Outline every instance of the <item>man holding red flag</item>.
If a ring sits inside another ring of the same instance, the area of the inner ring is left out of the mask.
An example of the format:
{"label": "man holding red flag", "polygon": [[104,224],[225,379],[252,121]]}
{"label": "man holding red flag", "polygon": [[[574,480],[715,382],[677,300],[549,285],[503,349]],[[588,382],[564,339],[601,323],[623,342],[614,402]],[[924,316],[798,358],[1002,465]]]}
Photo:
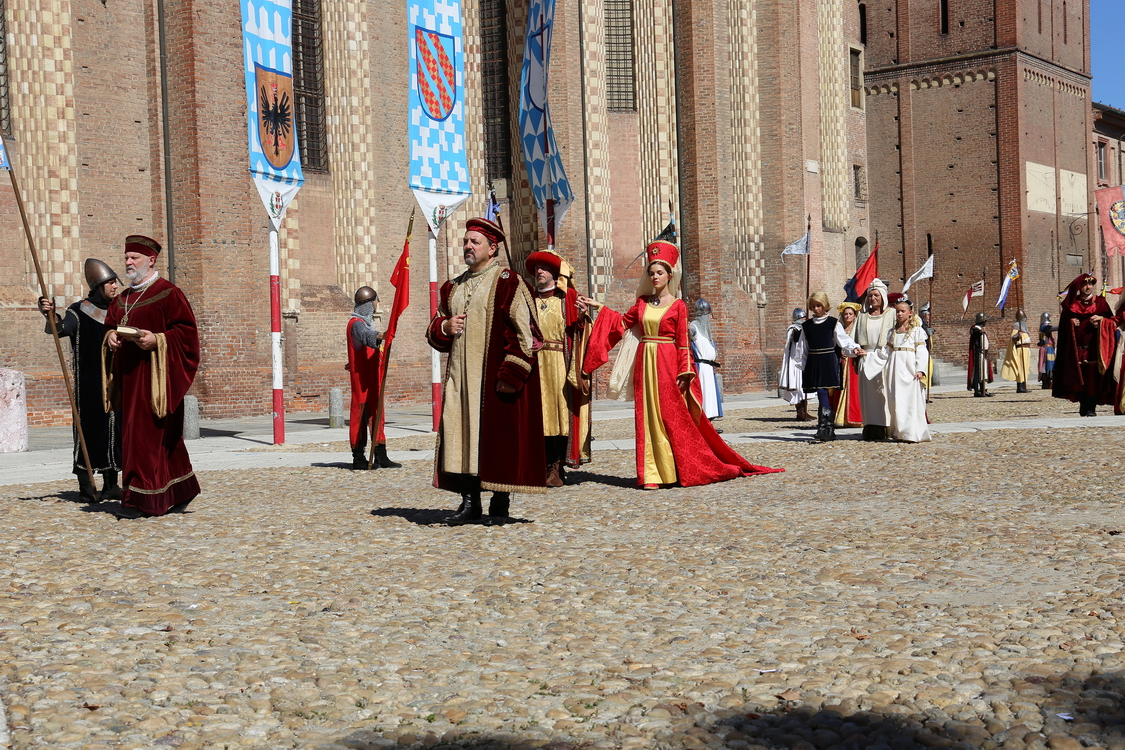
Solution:
{"label": "man holding red flag", "polygon": [[[385,336],[376,330],[373,317],[374,306],[378,299],[376,291],[371,286],[363,286],[355,292],[353,314],[347,325],[348,359],[351,387],[349,435],[353,458],[352,470],[386,468],[398,468],[402,465],[390,460],[387,454],[383,415],[380,409],[382,360],[380,349]],[[373,461],[369,462],[366,453],[369,430],[375,429]]]}

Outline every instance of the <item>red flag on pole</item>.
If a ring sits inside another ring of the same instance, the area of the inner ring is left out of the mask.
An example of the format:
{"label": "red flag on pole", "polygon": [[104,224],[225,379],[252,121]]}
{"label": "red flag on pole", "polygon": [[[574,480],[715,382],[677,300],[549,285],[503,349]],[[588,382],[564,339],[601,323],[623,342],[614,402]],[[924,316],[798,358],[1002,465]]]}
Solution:
{"label": "red flag on pole", "polygon": [[413,217],[412,213],[410,228],[405,239],[403,251],[390,277],[390,282],[395,288],[395,295],[387,327],[383,337],[384,350],[389,347],[395,336],[399,319],[402,313],[409,306],[409,295],[410,289],[409,270],[410,260],[409,256]]}
{"label": "red flag on pole", "polygon": [[875,246],[870,255],[858,269],[855,275],[845,284],[845,300],[851,302],[860,302],[872,282],[878,276],[877,255],[879,248],[879,244],[877,240]]}

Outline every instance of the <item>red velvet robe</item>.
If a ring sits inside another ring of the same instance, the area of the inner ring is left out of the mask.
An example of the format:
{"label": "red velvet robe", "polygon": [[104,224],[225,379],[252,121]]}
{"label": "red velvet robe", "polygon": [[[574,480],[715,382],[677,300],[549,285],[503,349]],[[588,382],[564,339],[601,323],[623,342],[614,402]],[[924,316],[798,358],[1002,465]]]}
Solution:
{"label": "red velvet robe", "polygon": [[[380,362],[380,351],[367,346],[357,349],[352,334],[352,325],[367,325],[363,320],[354,317],[349,320],[346,331],[348,358],[347,368],[350,374],[351,394],[349,429],[350,443],[353,447],[357,445],[361,430],[369,430],[369,420],[373,420],[378,406]],[[385,443],[385,414],[377,426],[375,444]]]}
{"label": "red velvet robe", "polygon": [[[661,419],[671,444],[678,483],[684,487],[704,485],[743,476],[784,471],[750,464],[720,437],[702,411],[702,396],[698,378],[694,378],[686,395],[680,392],[676,377],[682,373],[695,373],[688,342],[688,308],[682,300],[676,299],[659,322],[658,341],[647,341],[643,337],[634,362],[634,391],[637,473],[639,486],[655,483],[644,475],[645,399],[659,399]],[[605,307],[600,309],[587,350],[584,371],[590,373],[607,361],[609,352],[621,339],[629,328],[639,325],[647,304],[644,298],[638,298],[635,304],[623,315]],[[657,371],[658,393],[646,393],[643,348],[657,346]]]}
{"label": "red velvet robe", "polygon": [[[112,358],[117,392],[121,401],[123,474],[121,482],[123,493],[122,505],[136,508],[150,515],[163,515],[173,506],[193,499],[200,491],[183,438],[183,400],[195,377],[201,359],[196,322],[190,305],[180,289],[162,277],[141,291],[127,289],[110,304],[105,323],[107,330],[126,325],[166,335],[167,416],[155,417],[151,403],[151,360],[158,350],[146,351],[127,339]],[[126,304],[129,318],[124,322]]]}
{"label": "red velvet robe", "polygon": [[[1095,295],[1089,303],[1083,303],[1074,295],[1069,295],[1062,305],[1057,341],[1052,388],[1052,396],[1076,402],[1082,396],[1097,396],[1097,404],[1110,404],[1113,400],[1113,387],[1112,374],[1107,376],[1113,354],[1116,328],[1112,313],[1105,298]],[[1096,326],[1090,323],[1089,319],[1096,314],[1106,319]]]}
{"label": "red velvet robe", "polygon": [[[481,401],[478,470],[481,489],[506,492],[545,493],[546,464],[540,382],[535,356],[527,357],[522,350],[510,312],[520,286],[526,284],[518,274],[504,269],[496,281],[480,397]],[[455,339],[442,331],[444,322],[450,318],[450,301],[457,279],[444,283],[440,289],[438,311],[427,328],[427,340],[438,352],[449,353]],[[448,473],[442,470],[443,460],[441,441],[442,432],[439,427],[435,466],[434,487],[454,492],[466,491],[465,475]],[[498,393],[495,386],[501,380],[517,388],[515,393]],[[541,341],[538,331],[533,330],[535,337]]]}

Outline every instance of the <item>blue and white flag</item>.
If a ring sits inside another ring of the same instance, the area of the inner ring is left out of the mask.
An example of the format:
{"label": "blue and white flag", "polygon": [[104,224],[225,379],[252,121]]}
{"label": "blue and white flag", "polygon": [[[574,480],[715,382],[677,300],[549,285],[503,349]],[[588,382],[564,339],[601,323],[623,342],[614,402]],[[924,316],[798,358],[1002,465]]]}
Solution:
{"label": "blue and white flag", "polygon": [[410,185],[433,233],[437,233],[443,221],[472,194],[465,145],[464,114],[464,62],[460,0],[407,0],[410,67],[410,87],[408,129],[410,145]]}
{"label": "blue and white flag", "polygon": [[275,230],[279,230],[285,211],[304,182],[300,161],[294,117],[295,106],[293,87],[292,42],[292,8],[289,0],[240,0],[242,13],[245,81],[248,101],[247,120],[251,176],[259,192]]}
{"label": "blue and white flag", "polygon": [[1002,284],[998,300],[995,307],[1003,311],[1005,305],[1007,296],[1011,285],[1013,281],[1019,278],[1020,274],[1015,260],[1011,260],[1009,267]]}
{"label": "blue and white flag", "polygon": [[[530,0],[520,88],[519,124],[522,149],[530,184],[542,224],[552,240],[575,197],[566,177],[551,125],[548,101],[548,79],[551,39],[553,28],[554,0]],[[549,224],[548,213],[554,223]],[[548,201],[552,211],[548,212]]]}
{"label": "blue and white flag", "polygon": [[0,168],[6,169],[10,170],[11,166],[7,154],[5,145],[1,136],[0,138]]}

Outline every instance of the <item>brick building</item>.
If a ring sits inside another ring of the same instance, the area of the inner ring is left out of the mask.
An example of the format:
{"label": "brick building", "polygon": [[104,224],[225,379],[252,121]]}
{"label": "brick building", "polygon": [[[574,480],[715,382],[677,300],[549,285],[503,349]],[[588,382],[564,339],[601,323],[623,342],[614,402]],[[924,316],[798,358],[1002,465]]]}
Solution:
{"label": "brick building", "polygon": [[[1094,169],[1092,173],[1096,189],[1125,185],[1125,153],[1125,111],[1100,103],[1093,103],[1093,137],[1091,143],[1094,150]],[[1096,247],[1102,259],[1107,284],[1111,289],[1125,285],[1125,256],[1115,256],[1111,258],[1105,255],[1106,247],[1100,220],[1096,226]],[[1116,300],[1111,297],[1111,304],[1116,304]]]}
{"label": "brick building", "polygon": [[[1018,303],[1032,316],[1059,309],[1055,294],[1083,269],[1101,271],[1102,259],[1096,251],[1090,174],[1093,165],[1088,0],[1014,0],[998,3],[969,0],[859,0],[866,23],[866,76],[872,224],[881,231],[880,273],[894,285],[921,266],[929,254],[935,254],[935,278],[915,288],[922,301],[932,295],[938,327],[961,328],[962,298],[970,286],[983,277],[987,285],[983,302],[975,299],[968,312],[994,309],[1003,273],[1014,258],[1024,274],[1003,315],[1013,316]],[[951,337],[950,357],[960,357],[961,343],[957,335]]]}
{"label": "brick building", "polygon": [[[781,261],[780,250],[812,224],[810,284],[835,298],[868,247],[866,131],[862,75],[861,5],[844,0],[558,0],[550,85],[556,135],[576,197],[556,243],[577,269],[579,286],[619,308],[627,305],[643,268],[634,258],[666,222],[670,202],[681,232],[688,302],[702,295],[713,304],[726,388],[732,393],[772,386],[788,311],[805,299],[806,269],[802,258]],[[3,0],[3,124],[53,295],[67,304],[83,293],[82,260],[91,255],[119,265],[124,235],[150,234],[169,246],[159,263],[192,300],[201,328],[203,362],[194,390],[206,418],[269,412],[270,380],[267,217],[247,174],[239,5],[208,0],[162,0],[120,0]],[[397,259],[411,206],[406,135],[409,28],[400,0],[294,0],[297,112],[306,182],[289,210],[280,237],[287,408],[324,409],[328,387],[346,385],[344,331],[355,287],[371,283],[390,301],[389,273]],[[475,195],[444,227],[439,242],[440,278],[460,272],[459,239],[465,217],[483,211],[488,180],[499,188],[516,263],[544,241],[535,221],[514,126],[527,6],[515,0],[463,0],[467,150]],[[61,385],[34,301],[38,294],[10,187],[3,185],[0,199],[0,363],[27,373],[32,421],[42,423],[67,419]],[[428,400],[429,354],[421,335],[428,318],[424,233],[416,227],[411,306],[401,323],[388,395],[395,402]],[[160,26],[167,41],[167,134],[162,113]]]}

